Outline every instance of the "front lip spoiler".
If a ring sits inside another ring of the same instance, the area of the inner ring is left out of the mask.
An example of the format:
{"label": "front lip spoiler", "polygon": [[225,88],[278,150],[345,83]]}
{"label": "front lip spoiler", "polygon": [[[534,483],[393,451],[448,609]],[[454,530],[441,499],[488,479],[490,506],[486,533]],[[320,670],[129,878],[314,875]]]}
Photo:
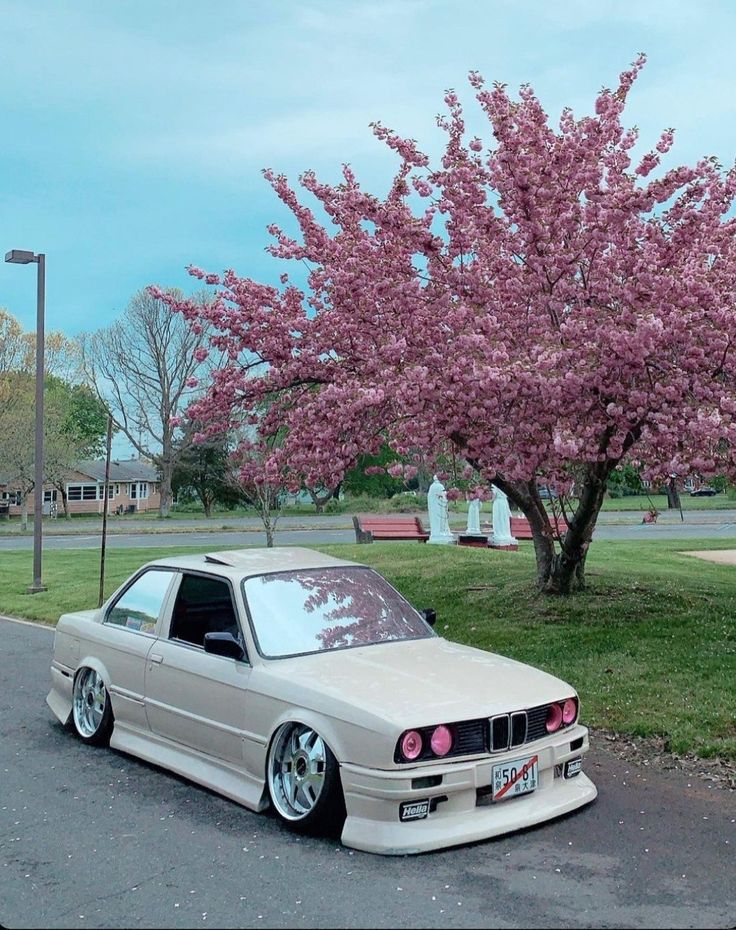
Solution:
{"label": "front lip spoiler", "polygon": [[555,779],[554,798],[547,797],[551,792],[536,792],[524,797],[523,809],[518,806],[521,798],[467,811],[435,820],[431,818],[408,822],[377,823],[371,820],[349,816],[346,820],[341,839],[344,845],[363,851],[386,855],[401,855],[416,854],[489,839],[540,824],[571,812],[595,800],[598,789],[582,771],[575,779]]}
{"label": "front lip spoiler", "polygon": [[[368,852],[399,855],[422,852],[485,839],[519,830],[567,813],[594,800],[597,794],[595,786],[582,772],[570,779],[554,776],[569,759],[581,759],[589,747],[586,728],[576,725],[561,738],[558,734],[537,742],[531,753],[539,756],[539,787],[532,793],[491,804],[478,804],[479,796],[490,786],[493,766],[505,760],[511,762],[525,756],[525,747],[516,747],[503,755],[486,754],[479,758],[382,770],[342,763],[340,770],[347,812],[342,838],[343,844]],[[429,800],[430,814],[420,820],[400,821],[401,804]],[[442,776],[439,783],[415,788],[412,783],[423,775]]]}

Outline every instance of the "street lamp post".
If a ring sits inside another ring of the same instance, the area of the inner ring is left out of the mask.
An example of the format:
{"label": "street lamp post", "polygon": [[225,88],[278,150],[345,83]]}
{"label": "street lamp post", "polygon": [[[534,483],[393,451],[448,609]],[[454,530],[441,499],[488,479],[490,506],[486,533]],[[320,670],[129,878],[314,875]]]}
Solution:
{"label": "street lamp post", "polygon": [[36,344],[35,416],[34,505],[34,583],[27,589],[29,594],[47,590],[42,581],[42,532],[43,486],[44,390],[44,352],[45,344],[44,331],[45,309],[45,254],[22,250],[11,250],[5,254],[5,262],[20,264],[37,263],[37,311]]}

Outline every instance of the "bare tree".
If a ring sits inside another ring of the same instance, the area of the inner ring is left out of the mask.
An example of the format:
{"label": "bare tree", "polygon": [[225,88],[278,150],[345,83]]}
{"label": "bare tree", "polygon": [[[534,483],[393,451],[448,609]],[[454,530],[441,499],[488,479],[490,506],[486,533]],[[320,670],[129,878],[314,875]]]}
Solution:
{"label": "bare tree", "polygon": [[171,312],[167,304],[145,289],[134,295],[120,320],[106,328],[80,338],[83,368],[86,377],[98,396],[108,407],[117,426],[141,455],[149,458],[159,471],[161,487],[160,517],[167,516],[171,507],[173,469],[191,441],[177,430],[176,418],[182,415],[196,388],[197,378],[203,367],[197,352],[207,344],[207,331],[193,332],[180,315]]}

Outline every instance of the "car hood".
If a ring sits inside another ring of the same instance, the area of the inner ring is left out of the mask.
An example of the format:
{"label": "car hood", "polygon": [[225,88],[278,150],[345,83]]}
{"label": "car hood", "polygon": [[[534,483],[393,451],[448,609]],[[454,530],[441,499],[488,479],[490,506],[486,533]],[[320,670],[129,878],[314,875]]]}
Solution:
{"label": "car hood", "polygon": [[575,693],[570,685],[540,670],[499,655],[433,637],[425,639],[336,650],[268,662],[268,674],[290,681],[343,705],[353,705],[397,725],[402,729],[477,718],[532,707],[571,696]]}

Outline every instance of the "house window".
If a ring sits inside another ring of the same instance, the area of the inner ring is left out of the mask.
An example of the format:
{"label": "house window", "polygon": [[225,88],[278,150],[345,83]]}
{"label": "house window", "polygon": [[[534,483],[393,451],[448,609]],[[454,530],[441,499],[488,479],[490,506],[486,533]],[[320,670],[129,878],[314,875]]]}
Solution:
{"label": "house window", "polygon": [[149,496],[149,488],[147,482],[141,482],[139,486],[139,497],[142,499],[147,499]]}
{"label": "house window", "polygon": [[[98,487],[98,499],[103,501],[104,497],[104,485],[100,484]],[[108,499],[113,499],[113,485],[109,483],[108,488]]]}
{"label": "house window", "polygon": [[134,482],[129,484],[129,496],[132,500],[137,498],[137,483]]}
{"label": "house window", "polygon": [[98,484],[67,484],[67,497],[69,501],[96,501],[98,498]]}
{"label": "house window", "polygon": [[57,500],[57,493],[56,488],[52,490],[44,490],[43,495],[43,503],[55,503]]}

